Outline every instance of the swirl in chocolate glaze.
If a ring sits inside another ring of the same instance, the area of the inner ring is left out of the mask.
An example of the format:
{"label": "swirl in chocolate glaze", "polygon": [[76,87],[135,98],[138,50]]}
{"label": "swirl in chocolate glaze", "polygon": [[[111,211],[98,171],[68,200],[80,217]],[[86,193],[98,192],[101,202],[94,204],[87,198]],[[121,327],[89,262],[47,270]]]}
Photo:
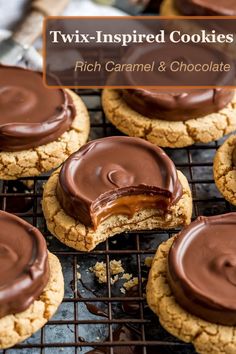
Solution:
{"label": "swirl in chocolate glaze", "polygon": [[41,73],[28,70],[16,67],[0,66],[0,151],[18,151],[33,148],[50,142],[55,140],[59,137],[70,127],[75,114],[75,109],[71,99],[67,93],[61,89],[48,89],[44,86]]}
{"label": "swirl in chocolate glaze", "polygon": [[4,211],[0,211],[0,318],[10,314],[18,313],[27,309],[38,297],[41,294],[47,283],[49,278],[49,269],[46,243],[43,237],[39,231],[23,220]]}
{"label": "swirl in chocolate glaze", "polygon": [[235,236],[236,224],[236,213],[230,213],[228,214],[210,217],[201,217],[183,230],[175,240],[169,254],[168,265],[168,274],[169,282],[175,297],[181,306],[191,313],[199,317],[212,322],[227,325],[236,325],[236,240]]}
{"label": "swirl in chocolate glaze", "polygon": [[57,188],[57,197],[63,208],[68,214],[77,219],[85,225],[93,225],[95,229],[100,222],[112,215],[121,214],[132,217],[135,212],[143,208],[157,208],[163,213],[174,203],[178,201],[182,194],[182,188],[177,176],[177,172],[173,163],[164,152],[163,150],[139,138],[123,137],[109,137],[90,142],[84,146],[77,152],[72,155],[64,164],[60,172]]}
{"label": "swirl in chocolate glaze", "polygon": [[222,1],[210,0],[174,0],[174,4],[177,10],[182,14],[192,16],[190,15],[205,16],[235,16],[236,14],[236,4],[235,0],[226,0]]}

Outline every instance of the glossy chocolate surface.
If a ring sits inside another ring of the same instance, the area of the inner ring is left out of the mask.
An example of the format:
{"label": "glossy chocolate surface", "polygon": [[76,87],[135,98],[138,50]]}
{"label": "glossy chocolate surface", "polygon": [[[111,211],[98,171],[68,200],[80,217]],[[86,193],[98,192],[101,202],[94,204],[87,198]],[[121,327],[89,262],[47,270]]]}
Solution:
{"label": "glossy chocolate surface", "polygon": [[149,118],[171,121],[185,121],[191,119],[199,118],[215,112],[217,112],[224,108],[232,99],[235,91],[224,88],[218,88],[216,89],[177,89],[173,91],[161,91],[157,89],[132,89],[122,90],[123,97],[127,104],[136,111]]}
{"label": "glossy chocolate surface", "polygon": [[64,133],[70,126],[75,115],[75,109],[69,96],[63,89],[48,89],[44,86],[41,73],[16,67],[0,66],[0,151],[18,151],[33,148],[54,141]]}
{"label": "glossy chocolate surface", "polygon": [[210,217],[200,217],[181,232],[174,242],[169,254],[168,263],[168,274],[169,282],[177,302],[185,309],[189,312],[199,317],[212,322],[227,325],[236,325],[236,236],[236,213],[230,213],[228,214]]}
{"label": "glossy chocolate surface", "polygon": [[236,14],[236,4],[235,0],[223,0],[225,1],[217,0],[219,1],[213,0],[174,0],[174,3],[177,10],[182,14],[192,16],[190,15],[207,16],[235,16]]}
{"label": "glossy chocolate surface", "polygon": [[174,203],[177,202],[182,195],[182,187],[178,179],[176,168],[172,162],[163,150],[146,141],[139,138],[123,137],[109,137],[96,140],[89,143],[84,146],[77,152],[72,155],[64,164],[60,172],[57,188],[57,196],[62,206],[66,213],[75,218],[85,225],[93,225],[95,229],[99,223],[108,217],[115,214],[122,214],[131,217],[138,209],[152,207],[159,209],[162,214]]}
{"label": "glossy chocolate surface", "polygon": [[46,243],[40,232],[35,228],[23,220],[6,212],[0,211],[0,318],[10,314],[18,313],[25,310],[39,297],[46,285],[49,279],[49,269]]}
{"label": "glossy chocolate surface", "polygon": [[[181,88],[145,88],[125,89],[121,90],[122,97],[127,104],[135,111],[149,118],[170,121],[185,121],[202,117],[221,110],[231,101],[234,95],[234,90],[222,86],[232,86],[234,79],[234,69],[227,72],[213,71],[209,72],[199,71],[194,71],[186,73],[179,71],[175,72],[171,71],[170,67],[175,61],[183,65],[201,64],[213,62],[218,63],[223,62],[228,63],[229,59],[224,52],[210,46],[197,46],[193,44],[178,44],[178,50],[173,50],[173,45],[167,43],[164,45],[160,45],[152,50],[148,46],[132,52],[133,60],[139,62],[160,62],[164,61],[166,65],[166,69],[161,80],[158,72],[152,74],[156,76],[156,82],[162,85],[164,81],[166,86],[188,86],[190,82],[195,82],[197,86],[202,86],[207,76],[207,85],[212,86],[218,86],[214,89],[203,88],[205,89]],[[136,77],[132,72],[127,72],[126,79],[128,84],[137,86]]]}

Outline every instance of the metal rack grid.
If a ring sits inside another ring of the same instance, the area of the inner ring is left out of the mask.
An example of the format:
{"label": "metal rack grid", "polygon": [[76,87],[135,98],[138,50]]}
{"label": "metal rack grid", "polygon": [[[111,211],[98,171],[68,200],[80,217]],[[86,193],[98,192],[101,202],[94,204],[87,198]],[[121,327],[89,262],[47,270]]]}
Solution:
{"label": "metal rack grid", "polygon": [[[157,318],[148,308],[145,301],[145,280],[149,271],[144,262],[145,258],[154,254],[158,245],[179,230],[138,232],[116,236],[108,240],[89,253],[79,252],[68,248],[51,236],[46,227],[41,208],[42,187],[48,176],[41,176],[33,179],[30,188],[26,188],[23,183],[27,178],[17,182],[4,181],[0,187],[0,209],[11,211],[22,217],[40,229],[46,237],[49,250],[58,256],[62,264],[65,281],[65,296],[62,304],[54,318],[40,331],[24,342],[11,349],[0,351],[0,354],[52,354],[56,353],[71,354],[87,353],[94,354],[137,354],[191,354],[195,353],[192,346],[181,342],[166,332],[160,325]],[[215,186],[212,174],[212,161],[219,142],[206,145],[197,145],[184,149],[166,149],[167,154],[172,158],[176,165],[187,177],[193,192],[194,204],[194,218],[199,215],[212,215],[231,211],[232,207],[220,195]],[[120,280],[114,284],[99,284],[89,269],[98,261],[103,261],[107,266],[107,278],[110,279],[110,272],[109,263],[111,259],[121,260],[126,272],[131,273],[138,278],[138,285],[134,294],[128,293],[124,294],[120,291],[124,280]],[[79,92],[90,112],[92,126],[90,139],[93,139],[109,135],[116,135],[120,134],[111,124],[107,122],[102,111],[99,90],[84,91]],[[99,310],[101,315],[94,315],[94,309]],[[78,271],[82,275],[79,280]]]}

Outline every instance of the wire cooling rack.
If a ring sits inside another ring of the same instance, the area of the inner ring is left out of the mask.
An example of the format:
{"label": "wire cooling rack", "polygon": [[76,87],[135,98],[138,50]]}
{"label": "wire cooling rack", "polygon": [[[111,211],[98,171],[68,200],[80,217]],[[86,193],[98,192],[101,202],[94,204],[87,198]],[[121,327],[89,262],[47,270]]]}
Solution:
{"label": "wire cooling rack", "polygon": [[[41,176],[34,179],[30,188],[25,187],[25,179],[15,182],[3,182],[0,186],[0,208],[12,212],[28,221],[40,229],[45,236],[49,250],[58,256],[62,264],[65,281],[65,296],[63,302],[55,316],[46,325],[43,329],[24,342],[11,349],[0,351],[0,354],[80,354],[90,353],[90,354],[191,354],[195,353],[192,346],[179,341],[164,330],[160,325],[156,316],[148,309],[145,299],[145,285],[149,269],[145,265],[145,258],[154,254],[158,245],[179,230],[136,232],[116,236],[108,240],[89,253],[79,252],[68,248],[55,239],[47,230],[41,207],[42,187],[48,177]],[[172,158],[176,165],[187,177],[193,192],[194,204],[194,211],[193,218],[199,215],[213,215],[231,211],[232,207],[221,197],[215,186],[212,174],[212,163],[218,144],[212,143],[207,145],[196,145],[183,149],[166,149],[167,154]],[[94,275],[89,269],[97,262],[104,262],[107,266],[107,277],[109,280],[111,271],[109,265],[112,259],[121,260],[125,271],[138,278],[138,284],[132,292],[125,293],[121,292],[124,280],[119,280],[113,286],[109,283],[99,284]],[[99,90],[87,91],[83,90],[80,93],[89,110],[92,124],[90,139],[120,134],[112,125],[107,122],[102,111]]]}

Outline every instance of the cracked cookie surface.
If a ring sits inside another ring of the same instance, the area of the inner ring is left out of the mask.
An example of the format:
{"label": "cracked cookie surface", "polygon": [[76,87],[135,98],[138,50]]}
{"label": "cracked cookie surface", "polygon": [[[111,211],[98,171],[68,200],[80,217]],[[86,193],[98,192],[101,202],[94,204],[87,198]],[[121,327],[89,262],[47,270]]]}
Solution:
{"label": "cracked cookie surface", "polygon": [[169,251],[174,240],[174,237],[165,242],[160,245],[153,260],[152,267],[150,271],[147,286],[147,301],[149,306],[152,310],[159,318],[161,325],[170,333],[176,337],[188,343],[192,343],[199,354],[232,354],[236,353],[236,327],[219,325],[205,321],[189,313],[179,306],[175,299],[168,283],[167,274],[167,262]]}
{"label": "cracked cookie surface", "polygon": [[47,144],[39,146],[38,147],[26,150],[14,152],[0,152],[0,179],[11,180],[23,177],[30,177],[37,176],[58,167],[63,162],[74,152],[80,148],[87,140],[90,126],[88,111],[80,97],[71,91],[67,90],[70,95],[71,96],[76,109],[76,115],[69,130],[56,140]]}
{"label": "cracked cookie surface", "polygon": [[213,168],[214,174],[214,179],[217,187],[226,200],[236,206],[236,168],[233,164],[232,157],[233,151],[236,146],[236,136],[234,135],[227,139],[224,143],[217,151],[215,156]]}
{"label": "cracked cookie surface", "polygon": [[54,314],[62,301],[64,293],[64,281],[60,263],[57,257],[50,253],[48,255],[50,271],[50,276],[49,281],[39,298],[32,303],[28,309],[20,313],[13,315],[8,315],[0,319],[0,348],[3,349],[11,347],[18,343],[23,341],[29,337],[38,330],[45,325],[45,324]]}
{"label": "cracked cookie surface", "polygon": [[104,89],[102,97],[103,108],[107,118],[122,132],[130,136],[143,138],[160,147],[169,147],[176,148],[188,146],[198,142],[207,143],[214,141],[231,132],[236,129],[236,94],[231,103],[219,112],[197,119],[193,119],[183,122],[179,121],[177,122],[160,120],[156,119],[151,119],[144,116],[135,111],[126,104],[118,90]]}
{"label": "cracked cookie surface", "polygon": [[160,8],[160,15],[163,16],[181,16],[181,13],[176,9],[175,8],[173,1],[174,0],[164,0],[161,5]]}
{"label": "cracked cookie surface", "polygon": [[67,214],[62,208],[56,196],[56,189],[60,170],[59,169],[51,175],[44,188],[42,207],[49,231],[63,243],[72,248],[83,251],[90,251],[96,247],[99,243],[103,242],[108,238],[117,234],[133,230],[148,230],[160,228],[167,229],[189,224],[191,220],[192,210],[192,198],[190,189],[186,177],[178,170],[178,176],[183,188],[183,195],[179,201],[170,208],[169,212],[164,215],[160,215],[156,209],[145,209],[135,213],[132,218],[122,215],[113,215],[100,224],[96,230],[91,227],[87,227]]}

